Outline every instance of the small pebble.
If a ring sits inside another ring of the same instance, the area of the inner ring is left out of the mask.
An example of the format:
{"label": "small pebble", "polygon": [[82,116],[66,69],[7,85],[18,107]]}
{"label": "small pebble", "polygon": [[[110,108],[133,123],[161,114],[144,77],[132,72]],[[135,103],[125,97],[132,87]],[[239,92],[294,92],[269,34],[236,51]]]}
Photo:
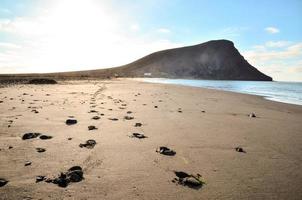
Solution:
{"label": "small pebble", "polygon": [[43,148],[36,148],[37,152],[40,153],[45,152],[47,150]]}
{"label": "small pebble", "polygon": [[250,113],[249,116],[251,118],[255,118],[256,117],[255,113]]}
{"label": "small pebble", "polygon": [[40,182],[45,180],[47,178],[44,176],[36,176],[36,183]]}
{"label": "small pebble", "polygon": [[1,187],[5,186],[8,182],[6,179],[0,178],[0,187]]}
{"label": "small pebble", "polygon": [[237,147],[234,149],[238,152],[242,153],[246,153],[246,151],[241,147]]}

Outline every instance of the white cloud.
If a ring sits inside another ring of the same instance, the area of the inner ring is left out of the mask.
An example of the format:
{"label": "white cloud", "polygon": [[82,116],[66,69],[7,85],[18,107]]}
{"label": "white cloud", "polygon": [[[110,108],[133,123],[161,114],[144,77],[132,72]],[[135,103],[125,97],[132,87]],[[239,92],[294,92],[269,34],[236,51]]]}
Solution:
{"label": "white cloud", "polygon": [[[302,75],[302,60],[300,61],[299,62],[297,66],[293,66],[289,71],[295,73],[301,73]],[[302,77],[301,78],[302,80]]]}
{"label": "white cloud", "polygon": [[292,62],[286,62],[281,60],[277,62],[267,63],[263,66],[264,72],[268,74],[274,78],[274,80],[283,81],[302,81],[302,60],[300,60]]}
{"label": "white cloud", "polygon": [[282,42],[267,42],[261,45],[257,45],[253,47],[253,49],[248,51],[242,52],[244,56],[250,63],[261,71],[267,74],[272,76],[276,80],[291,80],[302,81],[302,74],[300,69],[302,68],[302,42],[297,43],[287,42]]}
{"label": "white cloud", "polygon": [[165,28],[161,28],[157,29],[157,32],[162,33],[170,33],[171,31],[169,29]]}
{"label": "white cloud", "polygon": [[0,50],[1,48],[8,49],[12,49],[21,48],[21,46],[11,43],[4,42],[0,42]]}
{"label": "white cloud", "polygon": [[[116,15],[119,12],[114,12],[108,8],[104,2],[88,0],[61,0],[50,7],[49,11],[41,13],[36,16],[24,17],[20,17],[13,19],[0,19],[0,32],[4,32],[20,42],[12,44],[6,41],[0,41],[0,73],[8,73],[9,71],[22,73],[27,72],[45,72],[64,71],[92,69],[117,66],[125,64],[155,51],[182,46],[182,44],[176,43],[169,40],[162,40],[161,35],[147,33],[143,34],[138,31],[140,28],[138,24],[122,16]],[[130,23],[123,23],[126,21]]]}
{"label": "white cloud", "polygon": [[293,45],[288,47],[288,50],[291,51],[296,52],[300,52],[301,54],[302,45],[302,41],[301,43],[297,43]]}
{"label": "white cloud", "polygon": [[274,34],[281,32],[280,31],[278,28],[274,27],[266,27],[265,30],[267,33]]}
{"label": "white cloud", "polygon": [[289,41],[269,41],[265,43],[265,46],[270,47],[276,47],[278,48],[287,46],[291,44],[291,42]]}
{"label": "white cloud", "polygon": [[268,48],[272,49],[288,47],[289,45],[293,44],[292,42],[288,41],[268,41],[261,45],[256,45],[252,46],[253,50],[253,52],[258,51],[267,51]]}
{"label": "white cloud", "polygon": [[132,24],[130,27],[131,30],[134,31],[138,31],[140,28],[141,27],[137,24]]}
{"label": "white cloud", "polygon": [[273,50],[265,48],[265,45],[257,45],[255,49],[254,50],[246,51],[245,50],[244,54],[249,60],[254,61],[265,61],[275,59],[286,59],[295,57],[300,56],[302,56],[302,43],[297,43],[295,44],[282,49],[278,50],[273,49]]}

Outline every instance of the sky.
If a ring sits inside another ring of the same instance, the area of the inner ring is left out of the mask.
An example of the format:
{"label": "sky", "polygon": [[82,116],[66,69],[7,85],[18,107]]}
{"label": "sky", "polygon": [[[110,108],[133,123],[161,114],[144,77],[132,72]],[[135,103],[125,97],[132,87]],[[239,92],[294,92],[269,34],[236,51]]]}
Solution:
{"label": "sky", "polygon": [[160,50],[202,43],[210,40],[225,39],[233,41],[235,46],[248,62],[277,81],[302,81],[302,0],[162,0],[9,0],[0,0],[0,73],[23,73],[68,71],[106,68],[126,64],[153,52]]}

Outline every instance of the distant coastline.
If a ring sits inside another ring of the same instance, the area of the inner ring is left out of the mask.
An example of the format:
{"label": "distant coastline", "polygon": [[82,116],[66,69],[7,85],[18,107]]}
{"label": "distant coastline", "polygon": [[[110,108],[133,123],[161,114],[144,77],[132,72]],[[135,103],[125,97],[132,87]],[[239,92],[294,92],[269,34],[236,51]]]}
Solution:
{"label": "distant coastline", "polygon": [[177,79],[155,78],[137,78],[136,80],[147,82],[155,83],[170,84],[174,84],[188,86],[198,87],[210,89],[215,89],[219,90],[235,92],[239,93],[255,95],[264,97],[266,99],[273,101],[297,105],[302,105],[302,82],[281,82],[275,81],[271,82],[255,81],[226,80],[206,80],[184,79]]}

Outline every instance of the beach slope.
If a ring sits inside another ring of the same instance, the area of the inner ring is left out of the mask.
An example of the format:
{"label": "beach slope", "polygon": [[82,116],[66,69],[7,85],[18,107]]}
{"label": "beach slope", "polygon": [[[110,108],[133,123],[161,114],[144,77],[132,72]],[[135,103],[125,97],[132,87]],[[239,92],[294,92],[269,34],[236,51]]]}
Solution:
{"label": "beach slope", "polygon": [[[190,87],[139,82],[132,80],[119,79],[107,81],[64,81],[51,85],[33,85],[25,84],[2,86],[0,92],[0,178],[9,181],[0,188],[0,199],[165,199],[302,199],[302,147],[302,106],[292,105],[269,101],[256,96]],[[51,179],[73,166],[80,166],[83,170],[83,180],[72,182],[65,188],[45,181],[36,182],[38,175]],[[200,174],[205,184],[201,187],[192,187],[177,183],[175,171],[180,171],[195,175]],[[23,140],[22,136],[26,133],[38,133],[53,137],[49,139],[34,138]],[[168,147],[177,153],[174,155],[166,156],[155,151],[161,146]],[[96,144],[91,146],[83,146],[88,139],[95,140]],[[66,125],[66,119],[77,119],[77,124]],[[146,138],[131,137],[133,133],[145,134]],[[235,151],[238,146],[245,152]],[[38,152],[38,148],[44,148],[45,152]],[[252,112],[257,117],[249,117]]]}

